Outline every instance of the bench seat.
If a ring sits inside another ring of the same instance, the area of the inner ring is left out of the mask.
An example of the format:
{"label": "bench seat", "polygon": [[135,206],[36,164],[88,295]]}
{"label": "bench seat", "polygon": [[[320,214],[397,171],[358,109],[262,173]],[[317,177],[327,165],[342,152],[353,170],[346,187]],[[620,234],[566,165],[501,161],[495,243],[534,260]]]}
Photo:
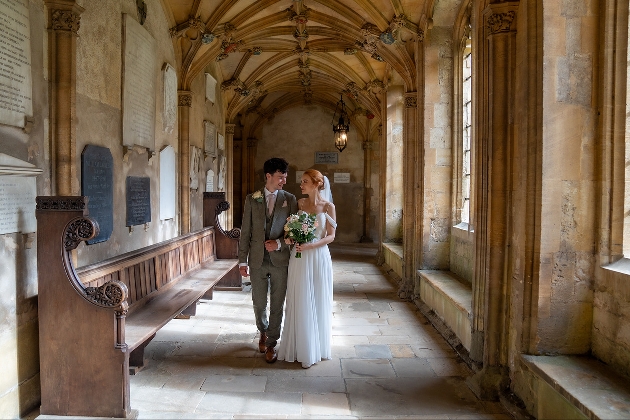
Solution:
{"label": "bench seat", "polygon": [[152,337],[163,326],[187,308],[191,301],[196,302],[221,279],[239,264],[237,259],[229,260],[216,260],[202,264],[200,268],[190,273],[167,290],[163,291],[154,298],[149,298],[140,311],[131,312],[126,318],[125,333],[125,341],[130,351],[132,351]]}

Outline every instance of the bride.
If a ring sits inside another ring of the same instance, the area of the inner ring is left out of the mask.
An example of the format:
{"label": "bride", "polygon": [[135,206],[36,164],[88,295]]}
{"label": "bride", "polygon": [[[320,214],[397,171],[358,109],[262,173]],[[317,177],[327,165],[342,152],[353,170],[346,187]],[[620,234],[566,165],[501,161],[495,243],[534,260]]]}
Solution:
{"label": "bride", "polygon": [[[289,262],[284,324],[277,359],[291,362],[300,361],[304,369],[322,360],[331,358],[332,329],[333,278],[331,257],[327,245],[335,239],[336,216],[328,179],[317,170],[309,169],[304,172],[301,180],[300,189],[309,197],[298,200],[298,209],[317,216],[316,239],[309,243],[295,245]],[[295,258],[295,252],[301,252],[301,258]]]}

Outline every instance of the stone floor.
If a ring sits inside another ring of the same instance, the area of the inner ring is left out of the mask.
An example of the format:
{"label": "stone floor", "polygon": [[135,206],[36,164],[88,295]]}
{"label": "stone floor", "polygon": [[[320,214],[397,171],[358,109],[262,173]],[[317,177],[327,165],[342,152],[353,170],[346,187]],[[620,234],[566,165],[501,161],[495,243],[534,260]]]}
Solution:
{"label": "stone floor", "polygon": [[263,418],[332,418],[511,419],[499,404],[479,401],[464,383],[471,372],[413,304],[397,299],[394,287],[375,264],[375,248],[332,245],[331,250],[334,263],[334,291],[333,358],[304,370],[299,363],[278,362],[268,365],[257,349],[258,337],[254,322],[250,292],[216,292],[213,301],[202,301],[198,306],[197,315],[189,320],[173,320],[162,329],[147,348],[148,367],[131,378],[131,405],[140,419]]}

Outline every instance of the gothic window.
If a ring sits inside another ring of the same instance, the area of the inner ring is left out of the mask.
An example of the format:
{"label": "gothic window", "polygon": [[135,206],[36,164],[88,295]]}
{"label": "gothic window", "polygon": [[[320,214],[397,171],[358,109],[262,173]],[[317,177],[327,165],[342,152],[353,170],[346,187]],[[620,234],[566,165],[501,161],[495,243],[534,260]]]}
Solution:
{"label": "gothic window", "polygon": [[471,162],[471,145],[472,123],[472,56],[470,31],[467,31],[467,36],[464,42],[462,53],[462,121],[461,141],[462,143],[461,166],[462,170],[461,195],[461,222],[469,223],[470,218]]}

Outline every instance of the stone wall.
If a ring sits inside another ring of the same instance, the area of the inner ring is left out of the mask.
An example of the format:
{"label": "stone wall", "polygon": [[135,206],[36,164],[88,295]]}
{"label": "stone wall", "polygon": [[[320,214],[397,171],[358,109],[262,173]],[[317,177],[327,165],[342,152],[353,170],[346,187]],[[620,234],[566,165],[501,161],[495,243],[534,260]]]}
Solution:
{"label": "stone wall", "polygon": [[385,229],[383,242],[402,242],[404,192],[403,185],[404,181],[403,160],[403,123],[404,101],[403,97],[404,87],[396,85],[388,87],[387,96],[387,119],[386,123],[387,137],[387,166],[385,170],[385,189],[386,193],[385,212]]}
{"label": "stone wall", "polygon": [[[336,242],[359,242],[362,235],[362,225],[364,201],[363,160],[363,151],[361,139],[351,123],[347,148],[338,155],[338,164],[314,164],[315,151],[328,152],[336,152],[331,124],[332,112],[317,105],[304,105],[278,113],[272,120],[265,123],[261,131],[261,137],[258,142],[255,161],[256,175],[261,187],[264,183],[263,165],[265,160],[275,156],[284,157],[290,164],[287,184],[284,189],[299,197],[302,197],[295,171],[303,171],[310,168],[317,169],[329,178],[337,213],[338,228],[336,234]],[[350,183],[334,183],[335,172],[350,173]]]}
{"label": "stone wall", "polygon": [[[16,418],[28,412],[38,405],[40,397],[39,384],[38,328],[37,313],[37,246],[34,234],[10,233],[0,235],[0,308],[0,418]],[[46,138],[48,131],[48,91],[46,62],[46,52],[45,13],[42,0],[25,1],[29,8],[31,35],[31,61],[33,116],[32,126],[26,130],[6,125],[0,125],[0,152],[30,163],[45,171],[36,178],[37,195],[50,194],[50,182],[48,142]]]}

